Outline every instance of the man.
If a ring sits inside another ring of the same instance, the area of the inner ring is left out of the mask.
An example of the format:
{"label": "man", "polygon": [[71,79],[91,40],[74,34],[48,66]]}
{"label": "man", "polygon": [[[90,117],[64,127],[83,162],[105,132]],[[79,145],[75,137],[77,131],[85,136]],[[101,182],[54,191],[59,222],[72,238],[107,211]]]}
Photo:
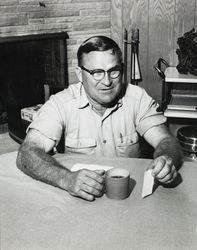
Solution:
{"label": "man", "polygon": [[74,155],[81,154],[90,156],[113,157],[140,157],[139,138],[139,134],[155,149],[154,153],[153,174],[158,181],[162,183],[171,183],[177,175],[177,169],[180,165],[182,160],[182,154],[178,143],[165,126],[166,118],[159,112],[157,112],[158,104],[140,87],[128,84],[122,82],[122,76],[123,68],[121,51],[117,44],[109,38],[102,36],[96,36],[87,40],[80,46],[77,54],[78,58],[78,65],[76,72],[80,82],[75,84],[51,97],[49,101],[45,103],[39,114],[29,127],[27,135],[19,150],[17,161],[17,167],[26,173],[36,179],[68,191],[71,195],[80,197],[90,201],[102,195],[104,180],[104,171],[99,171],[81,170],[76,172],[72,172],[58,163],[53,157],[47,154],[51,149],[57,145],[63,130],[65,135],[65,153]]}

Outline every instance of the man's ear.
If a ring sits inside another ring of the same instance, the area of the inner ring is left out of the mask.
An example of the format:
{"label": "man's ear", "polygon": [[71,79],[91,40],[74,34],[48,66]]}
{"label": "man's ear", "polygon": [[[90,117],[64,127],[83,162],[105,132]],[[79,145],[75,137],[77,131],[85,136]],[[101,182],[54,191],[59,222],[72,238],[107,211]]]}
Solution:
{"label": "man's ear", "polygon": [[76,75],[80,82],[82,82],[82,71],[80,67],[78,65],[75,69],[75,71]]}

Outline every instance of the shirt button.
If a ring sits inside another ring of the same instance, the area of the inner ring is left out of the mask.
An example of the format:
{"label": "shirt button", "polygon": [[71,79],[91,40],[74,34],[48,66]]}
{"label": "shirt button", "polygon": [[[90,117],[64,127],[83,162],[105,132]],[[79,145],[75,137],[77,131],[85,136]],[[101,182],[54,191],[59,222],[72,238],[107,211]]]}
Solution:
{"label": "shirt button", "polygon": [[105,140],[103,140],[104,145],[107,141]]}

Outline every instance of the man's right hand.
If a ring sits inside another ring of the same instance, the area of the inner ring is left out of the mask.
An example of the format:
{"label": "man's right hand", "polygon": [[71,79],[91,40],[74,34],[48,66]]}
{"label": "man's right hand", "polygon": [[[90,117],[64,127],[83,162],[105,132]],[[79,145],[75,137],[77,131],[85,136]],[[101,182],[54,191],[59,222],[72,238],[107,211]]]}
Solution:
{"label": "man's right hand", "polygon": [[84,199],[90,201],[92,201],[96,198],[94,197],[98,197],[102,196],[104,188],[104,177],[105,171],[103,170],[99,170],[93,171],[85,169],[74,172],[70,172],[68,176],[67,183],[67,190],[71,195],[83,198]]}

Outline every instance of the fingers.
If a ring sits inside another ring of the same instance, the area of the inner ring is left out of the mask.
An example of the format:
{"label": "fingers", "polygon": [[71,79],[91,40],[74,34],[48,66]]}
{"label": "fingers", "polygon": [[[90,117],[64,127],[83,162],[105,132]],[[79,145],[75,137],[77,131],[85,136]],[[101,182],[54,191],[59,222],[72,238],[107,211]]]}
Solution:
{"label": "fingers", "polygon": [[79,189],[78,195],[75,195],[89,201],[94,201],[95,199],[94,195],[84,192],[86,191],[80,190]]}
{"label": "fingers", "polygon": [[80,197],[87,200],[92,201],[97,197],[101,196],[103,194],[104,176],[103,176],[105,171],[103,170],[95,171],[85,170],[86,169],[75,172],[74,171],[71,175],[69,188],[68,190],[71,195]]}
{"label": "fingers", "polygon": [[83,180],[83,184],[81,185],[81,189],[89,193],[91,193],[97,195],[98,191],[100,191],[98,192],[102,191],[103,187],[103,184],[98,182],[98,181],[87,176],[85,176]]}
{"label": "fingers", "polygon": [[95,196],[100,196],[102,192],[103,188],[100,184],[99,188],[97,187],[93,187],[88,185],[84,183],[83,183],[81,187],[81,190],[85,191],[87,193],[91,194]]}
{"label": "fingers", "polygon": [[169,183],[173,181],[176,177],[177,175],[177,171],[175,167],[171,158],[167,156],[161,156],[157,158],[156,158],[154,162],[153,171],[152,173],[153,175],[159,182],[164,183]]}
{"label": "fingers", "polygon": [[177,176],[177,171],[176,170],[170,175],[166,176],[166,178],[162,179],[162,181],[160,182],[167,184],[172,182]]}
{"label": "fingers", "polygon": [[98,170],[94,171],[87,171],[85,175],[90,178],[89,180],[87,179],[88,182],[92,180],[91,179],[94,181],[99,182],[97,183],[103,184],[104,180],[104,176],[103,176],[105,172],[104,170]]}

